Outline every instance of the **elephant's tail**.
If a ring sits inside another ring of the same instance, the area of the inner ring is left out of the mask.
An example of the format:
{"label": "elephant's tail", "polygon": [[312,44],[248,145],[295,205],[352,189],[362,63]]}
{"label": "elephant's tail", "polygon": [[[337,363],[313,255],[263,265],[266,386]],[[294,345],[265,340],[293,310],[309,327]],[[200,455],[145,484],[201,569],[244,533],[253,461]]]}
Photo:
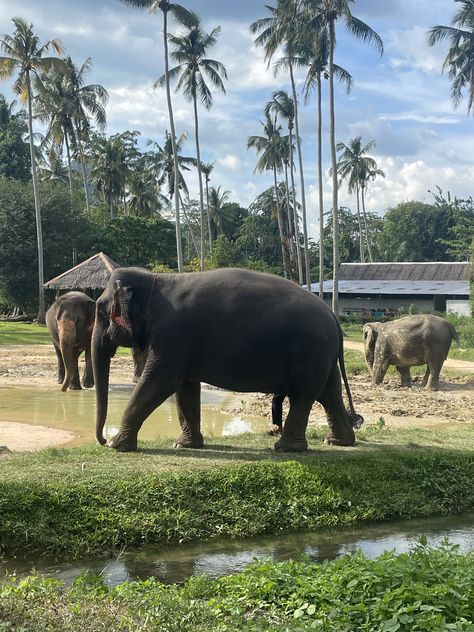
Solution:
{"label": "elephant's tail", "polygon": [[341,327],[337,321],[340,335],[339,354],[338,358],[339,360],[340,369],[346,391],[348,399],[350,412],[349,413],[349,419],[351,423],[354,428],[360,428],[364,422],[364,418],[356,412],[354,406],[352,396],[349,385],[348,379],[346,374],[344,358],[343,337],[343,333]]}
{"label": "elephant's tail", "polygon": [[452,339],[456,342],[458,349],[462,351],[466,351],[467,350],[461,347],[459,336],[453,324],[449,322],[450,326],[450,330]]}

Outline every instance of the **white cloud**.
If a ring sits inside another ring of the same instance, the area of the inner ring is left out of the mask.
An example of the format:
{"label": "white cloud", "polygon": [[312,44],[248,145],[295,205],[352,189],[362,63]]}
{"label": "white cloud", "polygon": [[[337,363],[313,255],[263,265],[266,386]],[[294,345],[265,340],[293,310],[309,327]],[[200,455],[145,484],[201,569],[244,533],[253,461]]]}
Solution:
{"label": "white cloud", "polygon": [[226,154],[223,158],[218,160],[219,164],[233,171],[237,171],[241,169],[241,160],[237,155],[233,154]]}

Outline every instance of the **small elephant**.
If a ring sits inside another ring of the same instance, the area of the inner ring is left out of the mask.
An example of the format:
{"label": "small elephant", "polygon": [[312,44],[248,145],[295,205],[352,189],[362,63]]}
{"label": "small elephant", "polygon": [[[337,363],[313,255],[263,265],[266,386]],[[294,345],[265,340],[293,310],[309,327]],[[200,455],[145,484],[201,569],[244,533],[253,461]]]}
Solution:
{"label": "small elephant", "polygon": [[365,359],[374,384],[381,384],[389,365],[394,365],[399,373],[402,387],[411,387],[410,367],[427,364],[427,368],[422,384],[433,391],[439,389],[439,375],[450,348],[452,339],[461,347],[455,327],[448,321],[435,315],[417,315],[405,317],[385,323],[372,322],[365,325],[363,329],[363,334],[365,346]]}
{"label": "small elephant", "polygon": [[[107,412],[110,364],[118,346],[135,347],[144,351],[145,366],[125,411],[120,429],[108,445],[122,451],[137,450],[137,434],[145,419],[171,395],[175,394],[181,431],[175,447],[202,448],[203,442],[200,425],[200,381],[227,389],[246,392],[285,393],[289,397],[290,409],[282,434],[274,448],[284,451],[303,451],[307,449],[305,433],[313,401],[319,401],[325,409],[330,431],[328,442],[340,445],[353,445],[355,438],[353,426],[361,423],[362,418],[355,413],[344,365],[342,332],[338,322],[331,310],[321,299],[293,283],[277,276],[238,269],[224,269],[190,274],[154,274],[141,268],[117,268],[112,273],[106,288],[98,300],[92,344],[93,367],[96,386],[96,438],[102,444],[106,443],[103,433]],[[346,411],[342,396],[341,373],[349,401],[350,415]]]}
{"label": "small elephant", "polygon": [[66,293],[58,298],[48,310],[46,314],[46,325],[53,341],[58,363],[58,383],[62,384],[61,389],[64,393],[68,388],[72,390],[81,390],[81,385],[79,376],[78,359],[81,353],[85,350],[85,369],[83,377],[83,387],[89,388],[94,386],[93,372],[91,358],[91,339],[95,316],[95,301],[82,292],[75,291]]}

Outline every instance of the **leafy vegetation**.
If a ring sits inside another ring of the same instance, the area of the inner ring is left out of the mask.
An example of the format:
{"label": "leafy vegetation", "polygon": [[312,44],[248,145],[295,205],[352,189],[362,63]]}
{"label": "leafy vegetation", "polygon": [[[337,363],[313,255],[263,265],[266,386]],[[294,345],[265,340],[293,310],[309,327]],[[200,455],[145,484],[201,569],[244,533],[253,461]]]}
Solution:
{"label": "leafy vegetation", "polygon": [[107,586],[100,577],[88,574],[82,576],[65,590],[57,580],[47,580],[33,575],[24,579],[10,578],[0,584],[0,630],[31,630],[40,628],[49,632],[62,630],[99,632],[105,630],[178,632],[192,630],[224,632],[238,629],[248,632],[282,630],[293,632],[316,630],[323,632],[346,632],[350,630],[394,632],[412,632],[418,630],[471,632],[474,625],[474,557],[460,553],[457,547],[446,542],[437,549],[429,548],[423,538],[409,553],[386,552],[373,561],[360,554],[348,555],[333,561],[316,564],[307,561],[273,562],[255,562],[241,573],[213,580],[204,576],[189,579],[184,585],[164,585],[153,579],[130,582],[114,587]]}

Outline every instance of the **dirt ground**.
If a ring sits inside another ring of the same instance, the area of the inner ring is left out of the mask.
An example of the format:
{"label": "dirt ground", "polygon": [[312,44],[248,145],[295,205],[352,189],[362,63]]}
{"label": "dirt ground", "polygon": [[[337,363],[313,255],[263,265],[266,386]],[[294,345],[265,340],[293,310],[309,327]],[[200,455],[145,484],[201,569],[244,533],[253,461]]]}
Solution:
{"label": "dirt ground", "polygon": [[[352,376],[350,382],[355,406],[358,413],[364,416],[366,423],[377,423],[381,416],[387,425],[431,427],[454,422],[465,423],[472,422],[474,405],[474,362],[447,360],[444,367],[465,373],[464,377],[454,377],[443,372],[441,376],[441,389],[437,392],[427,391],[420,386],[421,378],[414,379],[412,389],[400,388],[395,377],[387,378],[382,385],[375,387],[370,382],[368,373]],[[0,346],[0,388],[14,385],[56,387],[56,357],[52,347],[45,345]],[[3,419],[0,404],[0,447],[5,446],[11,450],[29,450],[67,443],[71,438],[70,434],[60,430],[38,426],[27,426],[29,430],[25,434],[25,424],[14,424]],[[234,414],[257,414],[270,419],[271,395],[248,394],[240,408],[224,411]],[[117,382],[131,382],[133,371],[132,356],[116,356],[112,361],[111,372]],[[310,424],[325,424],[324,411],[318,403],[314,405],[310,418]],[[362,350],[362,343],[346,341],[345,346],[349,349]],[[468,374],[472,371],[472,379]]]}

